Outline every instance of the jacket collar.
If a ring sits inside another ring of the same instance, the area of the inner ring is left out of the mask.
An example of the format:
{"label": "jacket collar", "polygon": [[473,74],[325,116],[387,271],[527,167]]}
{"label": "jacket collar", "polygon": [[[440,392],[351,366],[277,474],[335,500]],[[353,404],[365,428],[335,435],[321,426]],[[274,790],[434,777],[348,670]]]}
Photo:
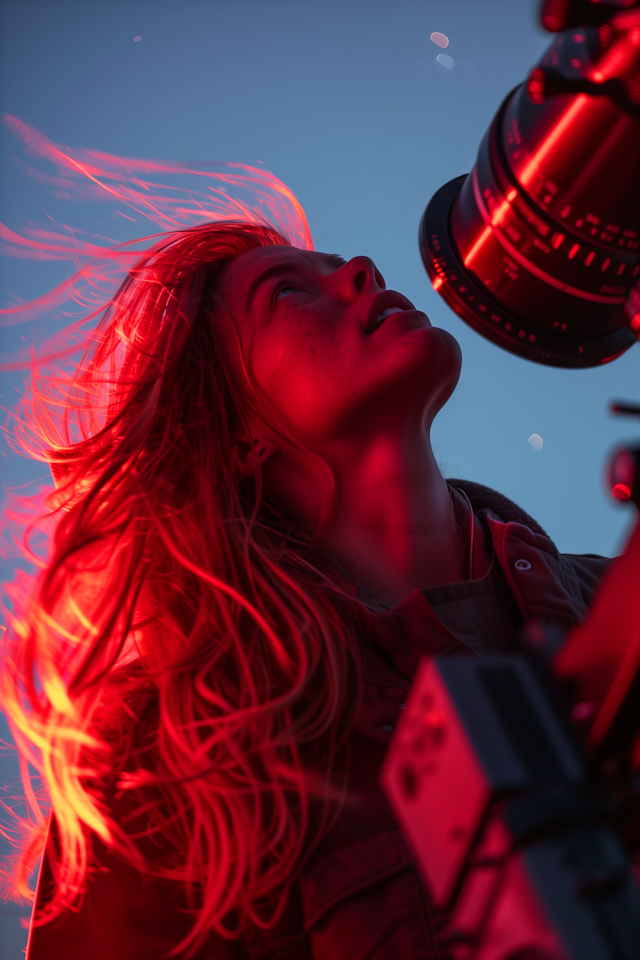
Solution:
{"label": "jacket collar", "polygon": [[[550,538],[519,522],[502,520],[490,510],[483,510],[479,517],[490,534],[490,543],[516,602],[523,620],[535,619],[550,622],[565,631],[581,621],[588,612],[586,603],[564,569],[565,562]],[[380,615],[386,631],[380,641],[386,654],[403,677],[410,679],[424,656],[470,653],[469,649],[442,623],[420,590],[414,590],[397,608]]]}

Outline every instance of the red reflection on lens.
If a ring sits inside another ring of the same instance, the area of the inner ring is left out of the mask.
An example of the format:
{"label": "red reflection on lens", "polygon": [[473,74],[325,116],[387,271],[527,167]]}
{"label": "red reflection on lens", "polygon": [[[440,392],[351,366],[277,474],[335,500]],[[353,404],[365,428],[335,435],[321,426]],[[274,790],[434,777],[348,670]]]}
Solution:
{"label": "red reflection on lens", "polygon": [[545,157],[560,139],[589,100],[586,95],[580,94],[553,128],[524,169],[520,175],[520,182],[523,186],[527,186]]}

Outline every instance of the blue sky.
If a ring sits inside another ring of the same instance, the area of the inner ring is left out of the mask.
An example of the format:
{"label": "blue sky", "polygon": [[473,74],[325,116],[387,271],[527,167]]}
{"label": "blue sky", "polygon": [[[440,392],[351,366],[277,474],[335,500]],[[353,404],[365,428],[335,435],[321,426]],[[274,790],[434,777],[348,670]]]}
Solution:
{"label": "blue sky", "polygon": [[[59,0],[55,3],[3,2],[2,11],[1,109],[35,125],[55,141],[123,155],[170,159],[262,161],[294,190],[307,212],[316,247],[349,256],[372,255],[390,286],[406,294],[460,340],[465,360],[459,388],[434,425],[433,442],[446,473],[489,484],[517,501],[547,529],[562,551],[615,553],[630,517],[608,499],[602,484],[607,453],[617,439],[634,437],[634,423],[613,419],[606,410],[611,397],[637,397],[638,348],[611,365],[590,371],[549,370],[503,352],[467,329],[431,289],[420,262],[416,238],[420,213],[441,183],[471,168],[480,139],[503,96],[523,78],[549,41],[535,21],[535,3],[504,0],[395,2],[312,0],[239,2]],[[18,144],[3,130],[0,141],[0,219],[17,229],[26,218],[42,222],[51,205],[45,189],[23,174],[11,157]],[[0,266],[0,296],[13,290],[28,298],[65,276],[66,266],[6,259]],[[445,75],[433,62],[441,50],[428,39],[435,29],[451,38],[446,53],[474,64],[473,76]],[[73,222],[90,229],[100,220],[100,212],[85,206]],[[32,465],[2,462],[11,483],[34,470]],[[544,438],[544,447],[537,454],[526,441],[534,431]]]}
{"label": "blue sky", "polygon": [[[206,0],[5,0],[0,3],[0,108],[36,126],[54,141],[126,156],[183,160],[260,160],[293,189],[306,211],[316,247],[348,258],[363,253],[375,259],[389,286],[405,294],[460,341],[464,359],[459,388],[434,424],[433,443],[445,473],[486,483],[515,500],[540,522],[563,551],[611,554],[619,550],[632,516],[609,501],[602,482],[606,458],[617,441],[635,438],[635,423],[610,417],[606,409],[611,398],[639,399],[640,354],[636,346],[614,364],[588,371],[564,371],[538,366],[501,351],[468,329],[433,292],[421,265],[417,242],[418,223],[426,203],[440,184],[471,169],[479,142],[503,97],[524,78],[550,40],[536,24],[534,2],[505,0]],[[0,132],[0,220],[17,230],[27,220],[43,222],[52,205],[44,187],[24,175],[12,157],[18,146],[5,129]],[[66,265],[5,259],[0,264],[0,299],[37,296],[66,276]],[[441,50],[428,39],[434,30],[451,38],[445,54],[473,63],[473,76],[446,75],[433,62]],[[43,475],[42,468],[10,456],[0,458],[6,487]],[[77,226],[96,230],[101,213],[86,205],[73,219]],[[14,376],[0,384],[3,403],[11,402],[21,378]],[[527,441],[532,432],[543,437],[543,448],[536,453]]]}

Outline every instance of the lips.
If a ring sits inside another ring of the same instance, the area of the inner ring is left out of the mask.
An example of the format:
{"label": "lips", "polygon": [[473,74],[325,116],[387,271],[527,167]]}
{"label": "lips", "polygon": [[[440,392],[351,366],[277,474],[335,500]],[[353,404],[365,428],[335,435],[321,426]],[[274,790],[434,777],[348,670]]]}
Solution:
{"label": "lips", "polygon": [[394,291],[385,291],[375,297],[371,305],[364,328],[365,335],[369,335],[376,331],[388,317],[395,313],[407,310],[415,310],[414,305],[405,297]]}

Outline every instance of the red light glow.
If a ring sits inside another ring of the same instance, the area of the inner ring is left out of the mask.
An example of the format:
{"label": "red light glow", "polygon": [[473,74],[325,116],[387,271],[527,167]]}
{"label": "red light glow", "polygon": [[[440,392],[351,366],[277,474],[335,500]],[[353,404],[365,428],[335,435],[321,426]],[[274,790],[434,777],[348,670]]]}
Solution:
{"label": "red light glow", "polygon": [[491,218],[491,224],[486,227],[463,261],[466,268],[485,243],[488,238],[491,234],[494,226],[498,226],[502,223],[511,204],[517,193],[517,189],[513,188],[508,192],[505,199],[496,209]]}
{"label": "red light glow", "polygon": [[591,79],[598,84],[615,77],[619,77],[625,70],[632,65],[637,55],[636,49],[640,44],[640,30],[636,29],[621,37],[610,49],[599,63],[597,69],[592,70]]}
{"label": "red light glow", "polygon": [[487,226],[484,230],[467,255],[464,260],[465,267],[468,267],[470,263],[484,244],[492,232],[492,226]]}
{"label": "red light glow", "polygon": [[571,105],[540,146],[534,155],[524,168],[519,178],[523,186],[528,186],[531,180],[538,170],[542,162],[555,145],[587,104],[589,98],[582,93]]}
{"label": "red light glow", "polygon": [[[27,158],[26,173],[47,186],[57,200],[100,202],[114,221],[131,221],[133,235],[143,239],[116,243],[113,238],[52,221],[47,227],[25,226],[19,233],[0,223],[0,253],[19,259],[66,261],[73,265],[72,275],[57,287],[31,302],[15,302],[0,310],[0,327],[38,320],[50,325],[52,317],[78,318],[75,343],[70,347],[70,328],[67,322],[64,343],[47,336],[47,361],[58,360],[80,351],[86,345],[87,329],[107,305],[150,239],[160,231],[180,230],[210,221],[233,220],[255,223],[270,223],[296,247],[313,250],[313,243],[304,211],[292,191],[265,167],[222,162],[195,164],[183,162],[119,157],[92,150],[71,148],[56,143],[14,116],[5,115],[4,123],[17,137]],[[2,370],[31,368],[34,359],[26,348],[3,357]],[[39,365],[43,356],[34,358]]]}
{"label": "red light glow", "polygon": [[[162,229],[182,228],[209,220],[233,219],[255,222],[269,221],[296,246],[305,249],[314,249],[305,214],[293,192],[267,169],[230,162],[217,162],[197,165],[176,161],[162,161],[120,157],[93,150],[74,149],[54,143],[38,131],[12,115],[5,115],[4,122],[22,142],[25,153],[32,158],[42,158],[57,167],[57,176],[31,168],[31,175],[63,192],[57,194],[70,199],[115,200]],[[174,175],[187,175],[196,181],[189,188],[175,182]]]}
{"label": "red light glow", "polygon": [[626,484],[618,483],[613,486],[612,492],[615,497],[622,500],[628,500],[631,496],[631,492],[629,488]]}
{"label": "red light glow", "polygon": [[441,277],[437,277],[433,282],[432,286],[435,291],[438,291],[443,284],[445,280]]}

